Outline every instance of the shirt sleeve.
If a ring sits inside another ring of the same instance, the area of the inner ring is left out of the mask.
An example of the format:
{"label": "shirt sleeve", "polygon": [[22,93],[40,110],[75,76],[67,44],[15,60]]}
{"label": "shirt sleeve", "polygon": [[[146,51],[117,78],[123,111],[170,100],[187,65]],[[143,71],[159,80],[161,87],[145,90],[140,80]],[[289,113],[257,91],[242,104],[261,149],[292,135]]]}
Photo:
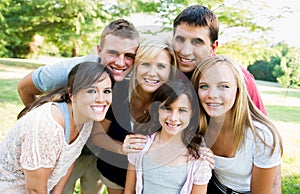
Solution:
{"label": "shirt sleeve", "polygon": [[138,157],[138,153],[128,153],[128,155],[127,155],[129,163],[130,163],[136,166],[137,161]]}
{"label": "shirt sleeve", "polygon": [[[272,149],[264,144],[258,137],[257,140],[257,145],[253,146],[254,165],[261,168],[270,168],[279,165],[281,162],[281,158],[280,145],[279,138],[275,135],[277,145],[276,143],[275,149],[272,155],[271,156]],[[271,145],[272,147],[274,140],[274,138],[271,131],[265,126],[261,124],[259,125],[256,124],[257,129],[258,127],[259,134],[267,145]]]}
{"label": "shirt sleeve", "polygon": [[199,185],[203,185],[208,184],[209,181],[212,175],[212,171],[210,167],[209,166],[209,162],[205,159],[200,158],[198,159],[197,159],[195,164],[196,169],[194,173],[194,182],[193,184]]}
{"label": "shirt sleeve", "polygon": [[240,67],[244,75],[244,78],[245,82],[249,95],[251,98],[253,102],[259,110],[266,115],[267,115],[267,112],[265,108],[259,92],[257,86],[255,82],[254,76],[247,70],[241,66]]}
{"label": "shirt sleeve", "polygon": [[60,87],[66,86],[67,84],[68,75],[72,68],[78,64],[83,62],[86,61],[98,61],[97,57],[91,58],[93,57],[73,57],[75,58],[65,59],[63,60],[51,65],[42,66],[35,70],[32,74],[32,80],[36,88],[42,92],[50,92]]}
{"label": "shirt sleeve", "polygon": [[20,162],[22,167],[25,169],[34,170],[42,167],[47,168],[53,168],[55,165],[63,148],[65,142],[64,137],[64,130],[55,123],[43,115],[35,115],[34,120],[31,116],[30,121],[26,122],[28,126],[25,126],[27,131],[24,136],[22,145],[21,150]]}

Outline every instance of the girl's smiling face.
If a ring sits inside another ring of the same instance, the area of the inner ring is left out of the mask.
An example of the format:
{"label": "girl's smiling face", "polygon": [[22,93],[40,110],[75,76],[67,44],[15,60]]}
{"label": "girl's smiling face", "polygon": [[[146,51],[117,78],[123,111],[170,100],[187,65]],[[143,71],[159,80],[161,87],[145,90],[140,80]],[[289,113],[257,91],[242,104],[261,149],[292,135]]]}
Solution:
{"label": "girl's smiling face", "polygon": [[237,82],[232,70],[226,63],[222,62],[212,66],[202,73],[202,75],[199,81],[198,96],[201,104],[204,108],[208,115],[212,117],[217,117],[222,116],[231,111],[236,99],[237,89]]}
{"label": "girl's smiling face", "polygon": [[168,106],[167,106],[163,103],[160,105],[159,110],[159,121],[162,127],[162,133],[166,134],[170,137],[174,136],[177,134],[182,132],[189,124],[190,120],[192,116],[192,107],[189,99],[187,95],[185,94],[181,94],[173,103]]}
{"label": "girl's smiling face", "polygon": [[138,83],[142,90],[148,93],[152,93],[158,89],[161,85],[167,81],[168,81],[171,70],[171,57],[167,50],[163,49],[151,62],[146,62],[146,61],[139,64],[137,64],[136,77]]}
{"label": "girl's smiling face", "polygon": [[89,87],[84,89],[80,89],[76,94],[71,97],[72,99],[73,105],[75,105],[80,115],[76,115],[81,119],[81,122],[85,122],[89,120],[100,121],[104,119],[107,111],[112,101],[112,83],[107,73],[104,73],[97,82],[93,84]]}

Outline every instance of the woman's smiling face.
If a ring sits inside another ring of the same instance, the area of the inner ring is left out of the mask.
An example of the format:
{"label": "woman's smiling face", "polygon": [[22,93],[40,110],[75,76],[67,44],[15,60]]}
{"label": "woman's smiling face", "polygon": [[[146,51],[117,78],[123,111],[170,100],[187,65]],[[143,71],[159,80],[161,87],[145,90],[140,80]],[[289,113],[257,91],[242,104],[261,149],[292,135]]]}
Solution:
{"label": "woman's smiling face", "polygon": [[136,72],[136,79],[139,85],[144,92],[151,93],[155,92],[161,85],[167,81],[168,81],[171,70],[171,57],[167,50],[165,49],[155,56],[155,58],[151,61],[145,61],[138,64]]}

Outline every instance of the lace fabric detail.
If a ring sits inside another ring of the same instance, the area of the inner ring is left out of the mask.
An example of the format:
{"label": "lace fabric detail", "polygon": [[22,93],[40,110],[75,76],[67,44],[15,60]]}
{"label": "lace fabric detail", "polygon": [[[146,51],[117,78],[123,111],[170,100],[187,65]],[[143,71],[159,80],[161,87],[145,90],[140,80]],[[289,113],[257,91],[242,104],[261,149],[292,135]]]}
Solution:
{"label": "lace fabric detail", "polygon": [[91,132],[93,124],[93,121],[87,122],[82,129],[78,137],[72,144],[68,145],[65,141],[64,130],[53,118],[51,112],[51,102],[43,105],[29,112],[25,116],[18,120],[8,133],[1,144],[0,151],[0,194],[4,190],[23,187],[24,189],[25,183],[24,169],[32,170],[40,168],[51,168],[52,172],[48,180],[48,190],[51,190],[57,183],[61,177],[65,175],[68,169],[80,154],[82,149],[86,142]]}

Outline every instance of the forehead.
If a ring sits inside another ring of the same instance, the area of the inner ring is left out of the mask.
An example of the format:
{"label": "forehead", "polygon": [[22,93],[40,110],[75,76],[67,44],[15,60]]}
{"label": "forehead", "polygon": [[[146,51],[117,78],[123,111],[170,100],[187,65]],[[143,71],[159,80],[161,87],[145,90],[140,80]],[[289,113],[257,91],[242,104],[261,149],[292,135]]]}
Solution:
{"label": "forehead", "polygon": [[175,101],[173,101],[170,105],[171,107],[176,108],[176,107],[179,108],[186,107],[184,108],[189,108],[191,107],[191,103],[187,95],[185,94],[180,94]]}
{"label": "forehead", "polygon": [[123,38],[110,34],[105,37],[103,46],[102,50],[114,50],[120,52],[133,52],[135,55],[138,45],[139,47],[139,43],[138,40],[134,39]]}
{"label": "forehead", "polygon": [[110,78],[108,74],[107,73],[103,73],[99,79],[98,79],[96,83],[92,84],[92,86],[103,87],[110,87],[112,83]]}
{"label": "forehead", "polygon": [[210,82],[222,82],[226,81],[231,82],[235,82],[236,78],[236,77],[234,74],[232,67],[230,67],[227,63],[223,62],[219,63],[213,65],[207,69],[203,72],[201,77],[200,80],[205,81],[203,80]]}
{"label": "forehead", "polygon": [[175,36],[178,35],[184,36],[188,36],[194,38],[205,37],[209,37],[209,29],[208,27],[198,26],[190,25],[186,23],[182,23],[176,27],[175,32]]}

